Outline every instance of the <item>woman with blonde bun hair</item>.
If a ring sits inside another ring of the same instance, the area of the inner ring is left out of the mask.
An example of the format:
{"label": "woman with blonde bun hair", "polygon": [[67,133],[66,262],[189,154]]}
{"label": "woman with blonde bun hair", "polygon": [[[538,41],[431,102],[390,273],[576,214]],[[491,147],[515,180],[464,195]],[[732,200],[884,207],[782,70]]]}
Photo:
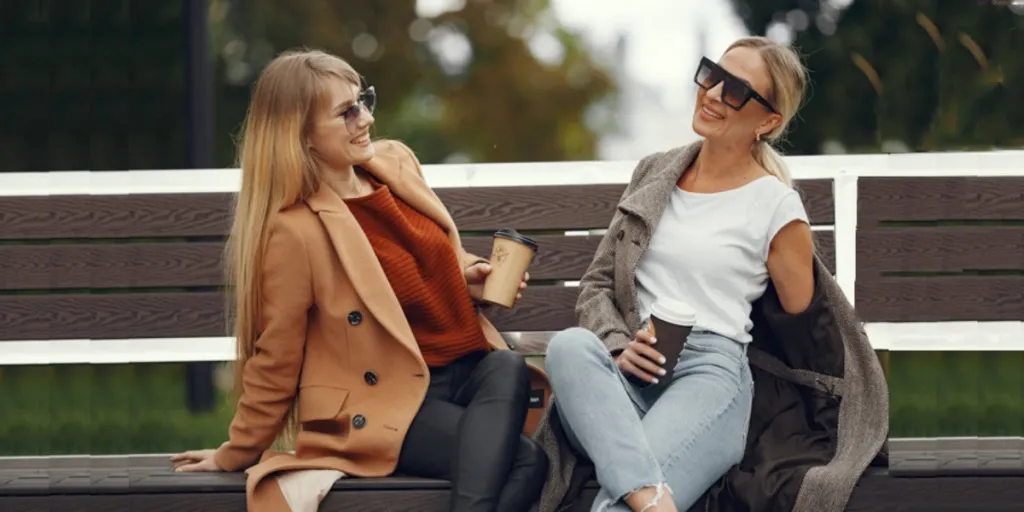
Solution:
{"label": "woman with blonde bun hair", "polygon": [[[783,161],[769,144],[780,137],[799,107],[806,84],[804,67],[793,50],[764,38],[750,36],[732,44],[718,62],[703,58],[694,77],[698,87],[692,127],[703,138],[694,144],[646,157],[638,166],[591,266],[582,279],[577,309],[581,327],[558,333],[549,344],[546,362],[561,423],[572,449],[593,462],[601,488],[593,509],[644,512],[687,510],[721,477],[743,458],[753,401],[753,379],[746,352],[752,339],[752,306],[773,282],[786,313],[797,314],[809,307],[815,288],[812,239],[806,212]],[[656,336],[646,329],[656,302],[685,305],[695,322],[676,363],[666,363]]]}

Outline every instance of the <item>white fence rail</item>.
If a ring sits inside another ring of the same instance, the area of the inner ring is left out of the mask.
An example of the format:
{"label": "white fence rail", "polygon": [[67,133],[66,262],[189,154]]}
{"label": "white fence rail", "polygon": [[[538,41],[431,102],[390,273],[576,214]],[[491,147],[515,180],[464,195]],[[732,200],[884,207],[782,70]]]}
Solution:
{"label": "white fence rail", "polygon": [[[1003,151],[856,155],[798,156],[786,158],[795,179],[832,179],[834,184],[835,212],[836,278],[851,301],[856,305],[855,289],[858,178],[865,177],[994,177],[1005,176],[1024,177],[1024,150]],[[108,195],[162,193],[195,193],[236,192],[240,177],[238,169],[211,169],[207,170],[87,171],[20,173],[0,173],[0,196]],[[234,339],[227,337],[126,339],[126,340],[26,340],[1,343],[0,364],[126,363],[131,362],[222,361],[234,359]],[[489,186],[627,184],[636,161],[616,162],[584,162],[424,165],[427,181],[435,188]],[[865,327],[875,348],[901,351],[944,350],[1024,351],[1024,321],[998,322],[868,323]]]}

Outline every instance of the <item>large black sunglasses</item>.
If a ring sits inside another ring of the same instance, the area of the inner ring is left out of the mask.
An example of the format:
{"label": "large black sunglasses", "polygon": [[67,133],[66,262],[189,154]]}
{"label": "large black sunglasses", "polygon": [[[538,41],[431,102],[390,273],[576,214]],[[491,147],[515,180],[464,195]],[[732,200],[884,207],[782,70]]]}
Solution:
{"label": "large black sunglasses", "polygon": [[374,86],[369,86],[359,94],[354,104],[344,110],[341,114],[345,120],[347,126],[350,131],[354,128],[361,116],[363,107],[368,113],[372,115],[375,109],[377,98]]}
{"label": "large black sunglasses", "polygon": [[706,57],[703,57],[694,78],[695,83],[704,90],[710,90],[720,83],[724,84],[721,97],[724,104],[738,111],[746,105],[749,100],[753,99],[773,113],[778,112],[767,100],[754,90],[750,83],[733,75]]}

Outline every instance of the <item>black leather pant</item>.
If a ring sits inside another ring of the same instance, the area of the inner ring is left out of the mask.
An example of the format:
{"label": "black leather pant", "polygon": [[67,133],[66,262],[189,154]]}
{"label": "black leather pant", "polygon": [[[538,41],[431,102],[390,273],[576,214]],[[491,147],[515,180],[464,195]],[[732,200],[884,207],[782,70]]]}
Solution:
{"label": "black leather pant", "polygon": [[401,449],[397,472],[407,475],[451,480],[452,486],[450,511],[455,512],[525,512],[538,497],[547,473],[547,458],[536,443],[521,433],[527,412],[529,391],[529,378],[523,355],[508,350],[470,354],[444,367],[431,369],[431,380],[426,399],[413,421]]}

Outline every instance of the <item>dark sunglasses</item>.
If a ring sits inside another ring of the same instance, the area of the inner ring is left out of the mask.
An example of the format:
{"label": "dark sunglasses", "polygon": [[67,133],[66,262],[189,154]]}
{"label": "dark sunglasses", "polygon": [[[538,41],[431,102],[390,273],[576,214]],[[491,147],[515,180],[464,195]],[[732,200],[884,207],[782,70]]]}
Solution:
{"label": "dark sunglasses", "polygon": [[737,111],[744,107],[752,98],[773,113],[777,113],[776,109],[763,97],[753,89],[749,83],[733,75],[706,57],[703,57],[694,78],[695,83],[704,90],[710,90],[720,83],[723,83],[722,96],[722,102]]}
{"label": "dark sunglasses", "polygon": [[363,107],[368,113],[372,115],[375,109],[377,98],[374,86],[370,86],[360,93],[357,98],[355,103],[340,114],[345,118],[346,126],[351,130],[361,117]]}

